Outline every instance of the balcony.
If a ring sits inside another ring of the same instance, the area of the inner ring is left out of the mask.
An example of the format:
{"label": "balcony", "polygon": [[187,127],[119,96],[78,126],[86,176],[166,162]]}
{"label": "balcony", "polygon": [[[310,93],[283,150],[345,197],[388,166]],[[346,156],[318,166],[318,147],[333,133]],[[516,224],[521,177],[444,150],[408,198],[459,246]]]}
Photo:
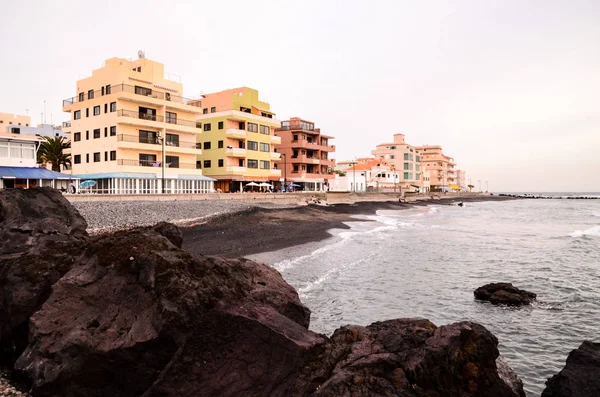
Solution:
{"label": "balcony", "polygon": [[275,129],[275,131],[292,131],[305,132],[305,133],[318,135],[320,133],[320,129],[315,129],[314,126],[312,127],[297,125],[289,125],[287,126],[282,126],[278,128]]}
{"label": "balcony", "polygon": [[235,148],[230,147],[226,148],[226,153],[228,156],[239,157],[245,157],[246,155],[247,150],[244,148]]}
{"label": "balcony", "polygon": [[[145,113],[133,110],[126,110],[122,109],[117,111],[117,117],[122,117],[140,120],[144,120],[145,121],[139,124],[146,126],[149,124],[145,122],[156,122],[161,123],[166,122],[167,124],[195,128],[199,128],[195,121],[177,119],[168,117],[166,118],[160,115],[152,114]],[[162,128],[163,126],[157,127]],[[168,125],[166,128],[169,129]]]}
{"label": "balcony", "polygon": [[275,152],[270,152],[270,155],[271,159],[277,160],[281,159],[281,153]]}
{"label": "balcony", "polygon": [[320,146],[315,142],[309,142],[305,140],[293,140],[291,143],[292,148],[306,148],[314,150],[319,150]]}
{"label": "balcony", "polygon": [[232,128],[228,128],[227,130],[226,128],[226,137],[234,138],[235,139],[246,139],[247,135],[246,131],[244,130]]}
{"label": "balcony", "polygon": [[[121,166],[130,166],[145,167],[162,168],[162,163],[158,160],[150,160],[128,159],[118,159],[117,164]],[[191,163],[165,163],[165,168],[192,169],[198,169],[201,167],[197,164]]]}
{"label": "balcony", "polygon": [[293,163],[314,164],[319,164],[321,160],[317,157],[310,157],[306,155],[299,155],[297,156],[293,156],[290,158],[290,162]]}
{"label": "balcony", "polygon": [[246,167],[234,166],[227,166],[226,168],[226,172],[237,173],[245,173],[247,169]]}
{"label": "balcony", "polygon": [[272,175],[276,176],[280,176],[282,175],[282,171],[279,169],[270,169],[269,172]]}
{"label": "balcony", "polygon": [[62,123],[62,127],[63,129],[67,128],[71,128],[72,122],[70,121],[66,121]]}
{"label": "balcony", "polygon": [[271,143],[276,144],[281,144],[281,137],[273,135],[270,135],[270,139]]}
{"label": "balcony", "polygon": [[[135,86],[123,84],[111,85],[108,89],[94,90],[90,98],[88,92],[83,93],[83,95],[69,98],[63,100],[63,107],[66,107],[76,103],[82,102],[103,96],[122,93],[129,93],[152,99],[169,102],[175,104],[180,104],[201,108],[201,101],[197,99],[186,98],[172,93],[159,91],[153,89],[140,86]],[[171,107],[168,102],[166,106]]]}

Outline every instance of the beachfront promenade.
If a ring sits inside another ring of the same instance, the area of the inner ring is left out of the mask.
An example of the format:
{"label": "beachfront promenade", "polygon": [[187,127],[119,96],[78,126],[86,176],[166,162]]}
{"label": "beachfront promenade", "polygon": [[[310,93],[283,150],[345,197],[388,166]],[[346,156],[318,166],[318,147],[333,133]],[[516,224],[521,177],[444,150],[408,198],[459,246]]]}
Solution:
{"label": "beachfront promenade", "polygon": [[397,193],[357,192],[298,192],[294,193],[242,193],[238,194],[224,193],[198,194],[155,194],[133,195],[107,195],[85,194],[64,194],[70,202],[104,202],[137,201],[230,201],[244,203],[266,203],[300,205],[314,199],[331,204],[344,204],[360,202],[394,202],[402,199],[407,202],[446,199],[454,199],[490,196],[490,193],[443,193],[411,194],[401,195]]}

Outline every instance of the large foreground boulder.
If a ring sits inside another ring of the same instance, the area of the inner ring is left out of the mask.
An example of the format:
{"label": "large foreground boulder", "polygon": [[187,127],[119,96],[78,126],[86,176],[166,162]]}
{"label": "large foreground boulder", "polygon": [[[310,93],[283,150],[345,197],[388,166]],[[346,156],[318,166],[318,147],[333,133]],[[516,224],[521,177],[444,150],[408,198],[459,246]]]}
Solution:
{"label": "large foreground boulder", "polygon": [[513,306],[519,306],[531,304],[536,298],[536,294],[528,291],[522,290],[514,286],[510,283],[490,283],[476,289],[474,293],[475,298],[479,300],[489,301],[493,304],[501,304]]}
{"label": "large foreground boulder", "polygon": [[[231,260],[215,257],[195,257],[181,249],[181,232],[174,226],[167,223],[88,238],[78,213],[55,192],[43,191],[4,193],[24,197],[21,208],[38,203],[71,208],[53,211],[63,217],[56,221],[42,221],[37,228],[14,220],[3,224],[12,233],[30,233],[21,250],[3,243],[5,259],[0,268],[0,280],[10,293],[1,292],[0,312],[3,320],[15,325],[3,328],[2,342],[19,340],[19,348],[12,347],[11,353],[18,356],[13,368],[29,379],[33,397],[74,397],[267,396],[280,397],[329,396],[476,397],[524,397],[522,386],[514,373],[499,357],[496,338],[481,325],[465,322],[439,327],[423,319],[403,319],[378,322],[366,327],[349,325],[338,329],[331,338],[308,331],[310,312],[300,301],[296,292],[274,269],[245,259]],[[18,286],[24,282],[33,292]],[[57,223],[52,230],[46,225]],[[43,211],[34,209],[43,218]],[[36,276],[36,270],[46,277]]]}
{"label": "large foreground boulder", "polygon": [[546,382],[546,388],[542,394],[542,397],[595,397],[600,396],[600,343],[593,343],[585,340],[580,347],[569,354],[564,368]]}
{"label": "large foreground boulder", "polygon": [[5,364],[12,364],[27,344],[28,326],[29,317],[40,307],[50,294],[52,285],[70,269],[73,264],[73,256],[77,254],[87,237],[87,223],[62,195],[58,190],[49,188],[27,189],[6,189],[0,191],[0,361]]}

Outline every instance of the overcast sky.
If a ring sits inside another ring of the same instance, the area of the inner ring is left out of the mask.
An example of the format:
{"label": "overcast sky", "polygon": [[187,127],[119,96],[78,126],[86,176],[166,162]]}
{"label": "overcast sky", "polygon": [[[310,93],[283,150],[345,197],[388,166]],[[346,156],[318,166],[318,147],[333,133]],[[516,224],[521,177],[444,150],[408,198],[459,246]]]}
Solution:
{"label": "overcast sky", "polygon": [[327,0],[261,1],[57,1],[8,1],[3,4],[0,43],[2,85],[0,99],[0,112],[25,114],[27,108],[34,124],[39,122],[47,101],[47,122],[69,121],[69,114],[61,112],[62,99],[75,95],[75,82],[112,57],[135,58],[138,50],[143,48],[148,58],[164,63],[166,71],[184,84],[184,95],[192,96],[245,85],[258,89],[281,121],[294,115],[313,121],[327,134],[336,136],[337,160],[368,156],[376,144],[391,141],[393,133],[404,133],[409,144],[441,144],[473,181],[488,180],[491,191],[600,191],[600,0],[529,1],[519,0],[425,1],[333,1]]}

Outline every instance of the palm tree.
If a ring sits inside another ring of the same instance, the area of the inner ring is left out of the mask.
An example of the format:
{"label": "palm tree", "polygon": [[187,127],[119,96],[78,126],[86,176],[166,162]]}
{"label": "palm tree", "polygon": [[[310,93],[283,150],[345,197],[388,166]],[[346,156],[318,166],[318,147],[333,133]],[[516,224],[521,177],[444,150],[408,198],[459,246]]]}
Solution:
{"label": "palm tree", "polygon": [[71,147],[70,142],[63,137],[51,137],[43,136],[44,140],[40,145],[38,152],[38,162],[43,163],[51,163],[53,172],[54,171],[60,172],[62,166],[71,166],[71,161],[70,154],[64,153],[64,149],[67,149]]}

